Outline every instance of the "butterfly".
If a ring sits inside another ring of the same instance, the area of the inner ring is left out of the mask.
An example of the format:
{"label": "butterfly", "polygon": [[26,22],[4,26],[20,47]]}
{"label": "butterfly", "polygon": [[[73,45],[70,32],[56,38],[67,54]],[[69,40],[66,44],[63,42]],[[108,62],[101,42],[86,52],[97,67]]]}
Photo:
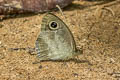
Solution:
{"label": "butterfly", "polygon": [[42,60],[67,60],[73,57],[74,56],[81,54],[82,53],[75,52],[77,51],[75,41],[73,36],[70,30],[64,22],[59,18],[55,15],[51,13],[48,13],[43,17],[41,26],[41,30],[37,38],[35,45],[36,45],[37,56],[40,60],[44,61]]}

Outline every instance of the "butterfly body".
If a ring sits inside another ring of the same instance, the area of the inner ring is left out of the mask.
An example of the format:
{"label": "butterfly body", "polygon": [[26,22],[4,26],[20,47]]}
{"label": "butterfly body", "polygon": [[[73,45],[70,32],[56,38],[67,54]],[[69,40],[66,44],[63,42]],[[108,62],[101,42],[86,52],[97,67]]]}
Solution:
{"label": "butterfly body", "polygon": [[36,49],[38,56],[40,60],[65,60],[70,58],[73,57],[74,53],[75,55],[76,47],[75,42],[72,34],[66,24],[60,19],[56,16],[52,14],[48,13],[50,14],[46,14],[42,21],[41,27],[41,31],[36,41]]}

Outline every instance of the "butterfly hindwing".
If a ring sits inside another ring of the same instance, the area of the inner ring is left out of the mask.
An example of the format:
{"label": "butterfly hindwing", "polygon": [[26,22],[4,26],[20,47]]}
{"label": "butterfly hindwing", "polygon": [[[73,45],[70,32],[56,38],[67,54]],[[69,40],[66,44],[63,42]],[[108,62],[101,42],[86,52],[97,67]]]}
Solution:
{"label": "butterfly hindwing", "polygon": [[50,13],[47,14],[43,17],[41,27],[41,31],[36,41],[36,49],[38,56],[40,59],[41,60],[62,60],[72,57],[73,53],[74,54],[76,47],[74,39],[72,34],[67,26],[61,19],[54,15]]}

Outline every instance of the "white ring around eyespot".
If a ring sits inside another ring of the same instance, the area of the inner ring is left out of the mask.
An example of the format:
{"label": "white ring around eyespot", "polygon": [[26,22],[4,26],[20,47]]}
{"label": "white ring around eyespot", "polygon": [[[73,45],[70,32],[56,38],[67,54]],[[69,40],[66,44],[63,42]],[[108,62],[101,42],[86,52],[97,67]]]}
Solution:
{"label": "white ring around eyespot", "polygon": [[[49,27],[51,30],[55,30],[59,28],[59,26],[57,22],[56,21],[52,21],[49,23]],[[51,25],[53,22],[57,23],[57,27],[55,28],[51,27]]]}

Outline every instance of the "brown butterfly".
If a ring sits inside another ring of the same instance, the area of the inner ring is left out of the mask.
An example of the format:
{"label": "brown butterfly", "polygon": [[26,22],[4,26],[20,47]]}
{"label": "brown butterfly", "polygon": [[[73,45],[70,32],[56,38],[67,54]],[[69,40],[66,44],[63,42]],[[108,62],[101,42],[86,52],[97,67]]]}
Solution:
{"label": "brown butterfly", "polygon": [[81,54],[81,52],[77,53],[79,52],[75,52],[77,51],[75,41],[71,32],[65,23],[59,18],[53,14],[49,13],[48,13],[43,17],[41,27],[41,31],[36,41],[36,48],[37,54],[40,60],[67,60],[73,57],[74,56]]}

